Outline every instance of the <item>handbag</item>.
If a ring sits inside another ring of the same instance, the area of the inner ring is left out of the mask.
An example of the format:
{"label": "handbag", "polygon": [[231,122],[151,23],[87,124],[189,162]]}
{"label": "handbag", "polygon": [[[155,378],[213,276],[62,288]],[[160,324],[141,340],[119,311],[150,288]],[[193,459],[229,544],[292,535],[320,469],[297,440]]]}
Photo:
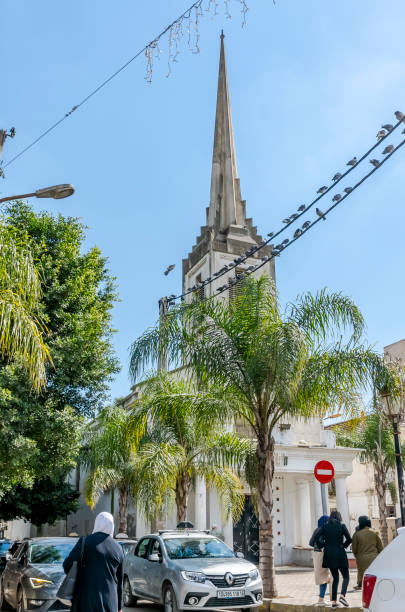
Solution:
{"label": "handbag", "polygon": [[86,538],[82,537],[81,548],[80,564],[76,561],[73,562],[70,569],[64,578],[58,589],[56,596],[64,602],[72,602],[75,592],[76,585],[79,572],[79,567],[81,568],[82,565]]}

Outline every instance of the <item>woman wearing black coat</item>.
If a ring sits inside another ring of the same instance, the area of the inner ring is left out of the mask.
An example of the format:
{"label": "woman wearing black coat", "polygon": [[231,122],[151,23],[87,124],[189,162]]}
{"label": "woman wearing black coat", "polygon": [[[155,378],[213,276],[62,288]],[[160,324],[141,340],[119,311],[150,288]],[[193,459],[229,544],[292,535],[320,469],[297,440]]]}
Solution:
{"label": "woman wearing black coat", "polygon": [[101,512],[96,518],[93,533],[85,538],[85,543],[82,563],[80,567],[82,543],[82,537],[77,543],[63,563],[64,572],[68,573],[74,561],[78,561],[79,567],[75,593],[72,603],[72,612],[121,612],[122,606],[123,558],[122,548],[113,540],[114,524],[112,515],[106,512]]}
{"label": "woman wearing black coat", "polygon": [[333,578],[332,587],[332,608],[338,608],[337,595],[339,579],[339,571],[341,572],[343,580],[342,584],[341,595],[338,601],[343,605],[348,607],[348,603],[346,599],[346,595],[349,582],[349,569],[347,555],[345,550],[350,544],[352,540],[345,524],[342,524],[341,514],[336,511],[332,511],[328,521],[321,529],[317,538],[317,542],[320,547],[324,546],[324,550],[323,567],[330,569]]}

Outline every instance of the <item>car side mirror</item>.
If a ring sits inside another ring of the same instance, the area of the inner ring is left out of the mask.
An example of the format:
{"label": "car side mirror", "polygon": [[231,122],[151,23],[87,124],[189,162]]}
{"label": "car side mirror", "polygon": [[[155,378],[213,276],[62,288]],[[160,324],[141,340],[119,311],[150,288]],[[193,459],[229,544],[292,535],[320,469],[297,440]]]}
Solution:
{"label": "car side mirror", "polygon": [[241,552],[236,552],[235,556],[238,558],[244,559],[242,558],[244,558],[244,554]]}
{"label": "car side mirror", "polygon": [[148,560],[151,562],[159,562],[160,560],[160,558],[158,554],[157,553],[153,553],[148,556]]}

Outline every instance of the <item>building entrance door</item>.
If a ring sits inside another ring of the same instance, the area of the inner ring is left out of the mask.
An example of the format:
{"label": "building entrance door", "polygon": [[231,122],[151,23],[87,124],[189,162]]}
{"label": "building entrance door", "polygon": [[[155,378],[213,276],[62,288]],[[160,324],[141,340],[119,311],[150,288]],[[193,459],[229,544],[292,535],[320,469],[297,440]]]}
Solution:
{"label": "building entrance door", "polygon": [[234,546],[234,551],[243,553],[246,559],[254,563],[259,563],[259,525],[250,496],[246,495],[245,498],[244,510],[239,520],[234,526],[233,530]]}

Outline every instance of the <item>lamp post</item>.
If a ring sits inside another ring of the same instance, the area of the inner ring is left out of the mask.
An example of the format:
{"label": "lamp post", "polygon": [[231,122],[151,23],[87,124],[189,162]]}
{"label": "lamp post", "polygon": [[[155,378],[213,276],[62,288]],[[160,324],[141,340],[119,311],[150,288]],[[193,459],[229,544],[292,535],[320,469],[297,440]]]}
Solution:
{"label": "lamp post", "polygon": [[36,190],[35,192],[19,195],[10,196],[0,199],[0,203],[20,199],[24,199],[30,197],[45,198],[62,199],[70,196],[74,193],[74,189],[73,185],[69,184],[61,184],[58,185]]}
{"label": "lamp post", "polygon": [[401,453],[400,434],[399,428],[401,419],[402,411],[401,401],[400,398],[394,397],[388,392],[385,390],[381,390],[380,395],[386,414],[390,419],[392,423],[394,438],[396,462],[399,496],[401,519],[401,525],[405,527],[405,498],[404,479],[402,459]]}

